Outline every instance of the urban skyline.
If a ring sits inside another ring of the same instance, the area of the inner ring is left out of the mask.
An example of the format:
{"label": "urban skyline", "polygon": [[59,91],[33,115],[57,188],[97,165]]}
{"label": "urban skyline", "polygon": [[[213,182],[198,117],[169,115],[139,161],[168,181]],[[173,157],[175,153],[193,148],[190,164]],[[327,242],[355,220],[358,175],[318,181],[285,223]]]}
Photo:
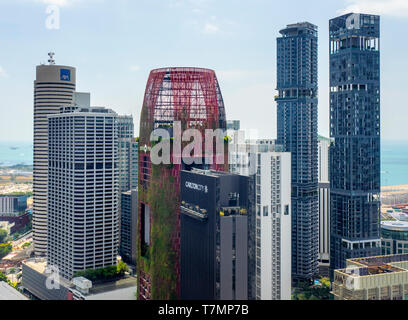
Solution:
{"label": "urban skyline", "polygon": [[[157,1],[146,3],[123,2],[120,6],[101,1],[60,1],[61,21],[59,30],[48,30],[45,25],[47,4],[40,1],[7,1],[1,3],[0,20],[4,21],[5,35],[5,49],[0,54],[0,92],[5,105],[14,105],[13,111],[1,108],[0,120],[10,115],[20,119],[21,127],[17,128],[13,123],[4,122],[0,127],[0,140],[31,140],[32,127],[30,112],[32,96],[27,93],[32,84],[24,77],[31,66],[45,60],[44,51],[55,51],[57,63],[75,65],[81,72],[78,89],[93,92],[95,105],[111,105],[120,114],[132,114],[135,120],[139,115],[146,77],[152,68],[167,66],[203,66],[216,70],[231,118],[242,119],[241,128],[259,128],[261,137],[275,137],[275,128],[264,123],[258,124],[255,116],[245,116],[245,105],[252,104],[255,112],[261,114],[271,114],[271,120],[275,121],[276,106],[273,101],[276,86],[275,77],[269,76],[275,73],[275,43],[274,39],[283,24],[310,21],[317,25],[320,34],[319,49],[319,134],[329,136],[328,59],[328,19],[334,17],[347,10],[352,10],[370,13],[382,13],[382,65],[386,66],[382,71],[383,93],[382,129],[383,139],[390,140],[406,139],[399,134],[398,127],[403,126],[403,116],[397,119],[386,110],[394,110],[407,117],[407,110],[403,106],[403,71],[406,65],[403,52],[407,50],[405,41],[393,41],[393,35],[406,28],[408,22],[406,10],[392,1],[339,1],[303,3],[296,3],[297,11],[289,10],[290,14],[277,14],[275,2],[257,0],[255,5],[250,8],[241,3],[230,6],[231,2],[219,3],[212,1],[164,1],[160,7]],[[168,21],[164,14],[167,10],[176,16],[174,27],[163,30],[147,21],[146,17],[158,14],[156,20]],[[105,39],[113,41],[115,49],[104,50],[98,42],[102,39],[96,33],[103,29]],[[174,39],[165,41],[166,53],[160,53],[159,46],[148,39]],[[81,21],[86,17],[101,17],[94,20],[95,27],[85,28]],[[83,49],[74,53],[67,44],[75,38]],[[295,0],[279,4],[279,13],[294,6]],[[30,46],[31,55],[27,55],[23,42]],[[208,27],[204,33],[206,23],[219,27],[215,30]],[[19,82],[24,90],[16,91],[15,82]],[[129,18],[129,12],[136,13],[134,18]],[[210,48],[216,48],[215,53],[209,54]],[[138,30],[150,30],[144,35]],[[197,25],[188,23],[190,17]],[[20,31],[12,33],[11,26]],[[141,43],[148,43],[141,51]],[[177,37],[171,36],[171,32],[177,32]],[[27,19],[21,19],[22,14],[27,15]],[[312,9],[319,6],[319,13]],[[107,25],[101,26],[100,18]],[[37,41],[32,42],[33,32]],[[230,19],[236,24],[227,24]],[[135,131],[139,129],[136,120]]]}
{"label": "urban skyline", "polygon": [[[25,297],[34,300],[80,300],[112,298],[133,300],[408,300],[408,240],[406,236],[408,214],[408,184],[381,188],[381,147],[384,95],[382,74],[390,60],[383,61],[383,16],[361,10],[367,0],[347,0],[350,11],[337,10],[335,15],[327,17],[324,31],[305,13],[303,19],[288,20],[268,34],[275,53],[261,49],[275,65],[268,74],[219,70],[225,81],[218,81],[218,68],[193,62],[182,53],[174,60],[186,62],[167,65],[165,59],[152,55],[149,60],[162,66],[151,68],[145,79],[143,100],[136,97],[139,84],[119,72],[124,59],[117,56],[117,65],[101,62],[90,89],[83,91],[81,71],[88,65],[75,65],[76,57],[59,65],[53,50],[49,52],[47,60],[36,64],[32,88],[33,166],[1,167],[0,183],[18,184],[18,176],[32,170],[30,188],[20,199],[13,192],[3,193],[0,232],[0,285],[4,281]],[[63,12],[91,6],[110,7],[104,0],[22,0],[33,6],[44,5],[48,15],[44,21],[47,32],[62,32]],[[234,34],[226,31],[235,23],[213,15],[203,24],[202,37],[217,37],[225,46]],[[203,15],[219,6],[211,0],[168,0],[166,10],[189,10],[194,15]],[[239,102],[224,102],[224,86],[241,92]],[[322,103],[327,114],[328,134],[320,132]],[[107,91],[125,90],[129,84],[134,87],[114,101]],[[216,50],[209,46],[206,59],[197,56],[198,61],[216,61]],[[125,100],[132,96],[139,106],[128,113]],[[270,107],[262,112],[257,108],[267,95],[271,96]],[[133,64],[129,69],[136,75],[148,64]],[[320,66],[327,61],[327,79],[322,82]],[[90,101],[102,88],[106,101]],[[0,61],[0,77],[13,81],[2,66]],[[164,37],[160,51],[168,53],[168,39]],[[153,6],[160,16],[162,8],[154,1],[143,8]],[[127,0],[121,0],[123,6],[114,13],[133,6]],[[324,36],[328,45],[322,58],[321,40]],[[249,86],[261,88],[262,94],[245,90]],[[107,89],[103,87],[116,79],[115,72],[122,77]],[[244,63],[240,67],[261,64],[260,60]],[[268,77],[273,86],[258,86]],[[122,12],[123,24],[134,23]],[[242,50],[244,56],[259,47]],[[245,125],[256,118],[254,129]],[[19,227],[26,233],[12,236]],[[107,55],[102,53],[94,58],[100,61]],[[115,52],[113,41],[106,51]],[[374,0],[378,7],[385,0]],[[232,64],[240,59],[232,55]],[[319,95],[324,90],[328,96]]]}

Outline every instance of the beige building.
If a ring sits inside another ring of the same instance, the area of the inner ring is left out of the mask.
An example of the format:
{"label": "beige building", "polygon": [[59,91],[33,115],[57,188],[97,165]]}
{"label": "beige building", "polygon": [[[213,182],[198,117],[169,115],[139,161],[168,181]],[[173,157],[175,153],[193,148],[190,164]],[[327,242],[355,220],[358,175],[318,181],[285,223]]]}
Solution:
{"label": "beige building", "polygon": [[54,53],[49,53],[49,65],[40,65],[36,67],[36,79],[34,82],[34,150],[33,154],[34,158],[33,173],[33,223],[34,244],[35,254],[39,256],[45,256],[47,251],[47,235],[48,175],[48,115],[59,113],[61,106],[72,104],[75,89],[76,79],[76,69],[68,66],[55,65],[53,57]]}
{"label": "beige building", "polygon": [[343,269],[334,270],[334,280],[332,284],[332,293],[336,300],[408,300],[408,254],[399,254],[397,255],[391,255],[361,258],[351,259],[347,259],[347,267]]}

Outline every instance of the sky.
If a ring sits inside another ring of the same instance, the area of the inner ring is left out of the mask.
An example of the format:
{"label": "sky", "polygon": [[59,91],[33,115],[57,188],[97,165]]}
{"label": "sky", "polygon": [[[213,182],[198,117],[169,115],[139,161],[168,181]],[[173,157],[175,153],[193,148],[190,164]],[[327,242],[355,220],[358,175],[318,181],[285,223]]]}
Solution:
{"label": "sky", "polygon": [[[77,70],[77,91],[91,92],[91,105],[111,107],[119,114],[133,114],[137,136],[146,82],[150,71],[155,68],[174,66],[205,67],[216,71],[225,104],[227,119],[241,119],[241,127],[245,129],[257,129],[262,138],[276,138],[276,106],[274,99],[276,92],[276,39],[287,24],[308,21],[318,26],[319,34],[319,134],[329,136],[329,119],[328,20],[347,12],[381,14],[381,86],[382,138],[386,140],[408,140],[408,135],[402,130],[408,122],[406,91],[408,68],[406,32],[408,28],[408,0],[278,0],[79,0],[0,0],[0,141],[32,141],[33,123],[33,82],[35,78],[35,66],[48,60],[47,52],[54,51],[57,64],[74,66]],[[58,20],[53,19],[56,12],[60,12]]]}

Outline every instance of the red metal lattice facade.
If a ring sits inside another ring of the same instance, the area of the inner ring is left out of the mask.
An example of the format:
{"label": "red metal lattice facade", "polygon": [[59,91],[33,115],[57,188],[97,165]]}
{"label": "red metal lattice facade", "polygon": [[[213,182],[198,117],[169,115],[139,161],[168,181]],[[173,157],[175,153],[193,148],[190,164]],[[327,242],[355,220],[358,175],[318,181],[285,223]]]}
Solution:
{"label": "red metal lattice facade", "polygon": [[[146,88],[140,123],[139,154],[139,229],[138,250],[139,287],[138,293],[139,299],[176,299],[180,297],[180,268],[179,264],[180,240],[179,198],[180,194],[180,171],[184,169],[183,162],[177,164],[176,157],[181,158],[181,154],[175,153],[173,148],[170,156],[172,165],[162,165],[155,166],[155,170],[159,170],[160,175],[154,175],[149,151],[151,147],[150,135],[153,130],[159,128],[173,128],[174,122],[179,120],[182,130],[193,128],[201,131],[204,138],[204,129],[226,129],[225,109],[221,93],[214,70],[198,68],[164,68],[151,71]],[[153,260],[163,255],[156,250],[162,250],[154,245],[155,237],[154,232],[149,244],[150,254],[146,254],[143,246],[145,227],[145,209],[149,207],[149,220],[148,225],[151,231],[157,230],[159,222],[154,219],[159,214],[152,209],[157,207],[156,199],[152,195],[154,185],[164,190],[168,208],[170,216],[171,222],[174,226],[169,239],[169,248],[173,249],[174,260],[170,270],[176,276],[171,280],[167,281],[163,280],[162,272],[170,261]],[[224,147],[225,163],[217,163],[215,151],[212,162],[207,168],[222,171],[228,171],[228,150]]]}

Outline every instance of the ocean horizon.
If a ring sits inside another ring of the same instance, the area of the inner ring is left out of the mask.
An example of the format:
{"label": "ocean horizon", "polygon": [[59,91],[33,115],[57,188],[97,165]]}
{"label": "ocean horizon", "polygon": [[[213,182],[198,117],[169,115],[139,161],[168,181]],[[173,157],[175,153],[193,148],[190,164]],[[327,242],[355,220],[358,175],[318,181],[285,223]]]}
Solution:
{"label": "ocean horizon", "polygon": [[[381,185],[384,186],[408,184],[408,141],[400,141],[382,140],[381,145]],[[13,142],[0,142],[0,166],[11,166],[20,164],[27,165],[33,165],[33,146],[32,142]]]}

